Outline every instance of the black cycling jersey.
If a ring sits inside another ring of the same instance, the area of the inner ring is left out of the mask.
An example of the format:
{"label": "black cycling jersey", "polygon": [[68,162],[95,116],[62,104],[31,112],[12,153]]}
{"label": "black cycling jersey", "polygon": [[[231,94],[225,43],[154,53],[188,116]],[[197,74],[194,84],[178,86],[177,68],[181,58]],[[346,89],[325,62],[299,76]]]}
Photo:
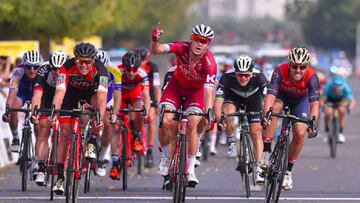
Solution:
{"label": "black cycling jersey", "polygon": [[50,65],[50,64],[46,62],[39,69],[36,76],[34,82],[35,80],[34,90],[39,90],[43,91],[43,93],[41,103],[41,107],[44,108],[51,108],[52,102],[55,92],[56,86],[56,82],[57,78],[56,77],[51,70]]}
{"label": "black cycling jersey", "polygon": [[[261,111],[262,107],[262,100],[264,93],[266,87],[268,83],[267,80],[263,74],[259,72],[254,72],[252,77],[246,86],[241,86],[238,81],[234,71],[228,72],[221,76],[218,87],[216,93],[216,98],[220,98],[224,99],[224,103],[231,103],[235,105],[237,110],[242,106],[246,107],[246,111]],[[260,122],[260,116],[255,116],[250,118],[250,122]]]}

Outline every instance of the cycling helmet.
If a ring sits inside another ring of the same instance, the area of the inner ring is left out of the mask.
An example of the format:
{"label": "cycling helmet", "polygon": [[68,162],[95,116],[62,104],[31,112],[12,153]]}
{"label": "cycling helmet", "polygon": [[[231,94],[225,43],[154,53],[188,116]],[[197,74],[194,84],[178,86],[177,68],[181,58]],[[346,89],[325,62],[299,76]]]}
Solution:
{"label": "cycling helmet", "polygon": [[214,36],[214,32],[210,26],[207,26],[203,24],[198,24],[200,25],[195,25],[192,30],[192,34],[199,35],[199,36],[204,37],[210,40],[212,40],[213,39],[215,35]]}
{"label": "cycling helmet", "polygon": [[149,49],[142,47],[138,48],[136,48],[135,51],[141,58],[141,60],[144,60],[148,58],[149,56],[150,58],[150,53]]}
{"label": "cycling helmet", "polygon": [[332,81],[332,85],[334,88],[341,89],[344,87],[345,82],[344,78],[340,76],[335,76],[337,77],[334,77]]}
{"label": "cycling helmet", "polygon": [[73,51],[75,56],[77,57],[90,58],[94,58],[96,54],[96,50],[94,46],[90,43],[85,43],[81,42],[75,46],[74,51]]}
{"label": "cycling helmet", "polygon": [[41,64],[42,60],[41,56],[38,51],[32,50],[25,52],[23,56],[23,62],[25,65],[34,66],[39,66]]}
{"label": "cycling helmet", "polygon": [[108,66],[110,60],[110,56],[109,55],[106,51],[102,50],[99,50],[96,55],[96,58],[101,61],[104,65],[105,67]]}
{"label": "cycling helmet", "polygon": [[123,56],[122,60],[122,64],[126,67],[131,68],[138,68],[141,64],[141,57],[134,51],[129,51]]}
{"label": "cycling helmet", "polygon": [[301,47],[298,47],[291,49],[290,54],[289,52],[288,58],[290,62],[296,65],[306,65],[310,62],[311,58],[311,56],[309,52],[306,48]]}
{"label": "cycling helmet", "polygon": [[246,55],[242,55],[235,59],[234,63],[234,67],[236,72],[243,72],[252,71],[254,64],[252,58]]}
{"label": "cycling helmet", "polygon": [[51,66],[51,67],[55,68],[59,68],[64,64],[67,59],[67,55],[62,51],[57,51],[53,53],[50,57],[49,62]]}

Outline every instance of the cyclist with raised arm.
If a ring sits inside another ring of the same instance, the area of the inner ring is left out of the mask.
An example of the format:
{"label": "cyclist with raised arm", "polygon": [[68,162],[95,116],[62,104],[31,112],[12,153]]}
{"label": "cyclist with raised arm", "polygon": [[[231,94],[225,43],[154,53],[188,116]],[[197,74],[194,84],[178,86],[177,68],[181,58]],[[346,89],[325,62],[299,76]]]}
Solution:
{"label": "cyclist with raised arm", "polygon": [[[13,69],[11,78],[8,96],[6,101],[6,105],[10,108],[20,108],[24,105],[27,100],[31,101],[33,93],[34,80],[37,74],[37,72],[42,62],[42,58],[40,54],[36,50],[32,50],[24,53],[23,58],[23,63]],[[8,122],[12,133],[12,142],[10,146],[10,152],[20,152],[20,142],[18,132],[18,112],[12,112],[7,115],[3,113],[2,119],[4,122]],[[34,130],[35,134],[38,134],[39,127],[34,125]]]}
{"label": "cyclist with raised arm", "polygon": [[[39,69],[35,78],[35,83],[33,91],[32,104],[32,111],[35,107],[42,108],[51,108],[52,102],[55,92],[57,76],[58,76],[60,67],[64,64],[67,59],[67,55],[63,51],[58,51],[53,53],[50,57],[48,62],[43,63]],[[35,118],[37,120],[40,129],[38,135],[36,136],[35,151],[35,167],[33,171],[33,176],[36,176],[35,181],[37,185],[41,186],[45,186],[45,161],[47,157],[49,152],[49,148],[48,141],[51,126],[47,119],[48,114],[41,114],[40,116]]]}
{"label": "cyclist with raised arm", "polygon": [[[339,104],[338,108],[339,114],[339,129],[338,142],[345,143],[346,139],[344,135],[343,130],[345,125],[345,121],[346,111],[349,111],[355,107],[356,102],[353,96],[352,91],[350,87],[346,81],[342,76],[336,76],[327,82],[323,89],[323,92],[320,98],[320,105],[325,107],[324,112],[325,110],[325,133],[329,134],[330,123],[330,119],[333,111],[333,106],[327,106],[326,103]],[[326,135],[327,139],[331,135]]]}
{"label": "cyclist with raised arm", "polygon": [[[140,69],[141,63],[141,57],[136,52],[132,51],[128,51],[122,58],[122,65],[118,66],[122,73],[122,92],[121,109],[127,108],[127,103],[129,108],[142,109],[144,106],[147,113],[148,113],[150,108],[150,103],[149,82],[147,74],[144,70]],[[141,115],[141,113],[136,113],[135,118],[130,120],[130,125],[132,132],[132,136],[131,148],[133,152],[142,150],[142,146],[141,133],[144,122],[148,122],[151,119],[149,115]],[[117,151],[119,146],[120,138],[118,134],[112,144],[112,159],[113,165],[109,174],[110,179],[119,179],[118,160],[118,155]]]}
{"label": "cyclist with raised arm", "polygon": [[[92,159],[96,159],[95,147],[96,143],[96,139],[102,129],[103,129],[106,109],[106,103],[108,87],[108,72],[102,63],[95,58],[97,52],[93,44],[81,42],[75,46],[74,51],[75,57],[66,61],[59,71],[54,98],[52,103],[55,107],[55,109],[70,110],[78,108],[78,102],[81,100],[85,100],[95,108],[99,109],[100,117],[100,124],[98,125],[93,122],[92,134],[87,146],[85,157]],[[59,123],[60,121],[60,141],[58,147],[57,159],[58,161],[58,179],[53,189],[56,194],[61,195],[64,193],[63,183],[64,179],[64,166],[67,144],[67,137],[71,132],[72,120],[69,114],[60,114]]]}
{"label": "cyclist with raised arm", "polygon": [[[109,54],[105,51],[100,49],[97,53],[96,57],[106,68],[109,74],[109,79],[107,99],[107,107],[113,106],[113,112],[119,112],[121,101],[122,79],[122,74],[116,65],[111,62]],[[104,128],[101,139],[101,146],[99,154],[99,159],[98,166],[96,169],[96,174],[102,177],[106,175],[106,164],[105,157],[106,153],[115,133],[115,130],[113,125],[116,121],[116,113],[114,113],[110,119],[106,119],[110,117],[110,112],[106,112],[104,123]]]}
{"label": "cyclist with raised arm", "polygon": [[[271,144],[277,125],[278,118],[272,116],[271,120],[267,120],[266,116],[271,106],[274,113],[279,113],[285,106],[289,106],[291,114],[302,119],[307,119],[315,117],[317,121],[319,110],[319,81],[315,70],[308,65],[312,57],[306,48],[297,47],[290,50],[288,57],[289,61],[288,63],[280,64],[274,71],[272,75],[271,81],[267,89],[267,94],[265,98],[264,106],[263,110],[264,116],[262,123],[264,128],[265,128],[263,137],[264,141],[263,165],[262,168],[267,168],[267,163],[270,156],[271,148]],[[288,163],[282,187],[286,190],[293,189],[292,173],[291,173],[294,163],[299,157],[301,151],[304,145],[304,138],[307,131],[308,131],[308,137],[311,138],[317,135],[317,131],[312,131],[311,127],[299,122],[294,124],[292,129],[293,133],[293,138],[290,144]]]}
{"label": "cyclist with raised arm", "polygon": [[[221,121],[221,112],[227,114],[237,112],[241,107],[245,108],[246,112],[260,112],[262,109],[262,100],[267,83],[265,76],[260,72],[256,70],[253,70],[254,63],[252,58],[246,55],[240,55],[234,62],[234,68],[235,70],[224,73],[221,78],[217,89],[214,110],[217,120]],[[247,117],[250,125],[250,135],[254,144],[254,152],[257,169],[256,180],[257,184],[262,184],[264,182],[264,178],[259,175],[263,172],[260,167],[260,160],[263,149],[262,132],[262,127],[260,123],[260,114],[258,115],[254,115]],[[238,155],[236,147],[236,139],[234,133],[234,121],[233,117],[226,117],[226,128],[225,130],[227,135],[229,146],[228,157],[237,157]],[[239,164],[236,170],[240,170],[240,166]]]}
{"label": "cyclist with raised arm", "polygon": [[[191,112],[202,112],[212,108],[214,99],[214,88],[216,72],[216,63],[212,53],[208,50],[212,39],[214,38],[214,31],[208,26],[201,24],[193,26],[190,41],[183,41],[185,42],[176,41],[166,44],[160,44],[159,42],[162,31],[159,24],[152,30],[152,40],[150,44],[150,49],[154,54],[171,53],[175,53],[177,60],[177,67],[174,72],[173,75],[164,91],[160,101],[160,105],[165,105],[165,109],[172,110],[179,109],[184,96],[187,99],[182,103],[185,110]],[[198,138],[197,129],[202,117],[189,116],[186,135],[188,138],[188,175],[187,179],[189,187],[195,187],[199,182],[195,174],[195,170],[196,154],[198,146]],[[173,114],[165,114],[163,122],[163,135],[166,138],[159,138],[162,147],[162,156],[159,167],[159,174],[164,176],[168,175],[168,168],[171,156],[169,152],[173,152],[177,138],[173,135],[171,125],[173,118]],[[170,144],[162,143],[165,139],[169,139]]]}
{"label": "cyclist with raised arm", "polygon": [[149,49],[145,48],[136,48],[135,50],[141,57],[142,62],[140,68],[144,70],[147,74],[149,79],[150,94],[151,102],[151,106],[149,114],[151,118],[152,118],[148,124],[147,129],[147,147],[145,167],[149,168],[153,168],[153,155],[152,150],[153,148],[156,129],[155,119],[154,119],[157,113],[158,104],[161,96],[160,83],[159,71],[157,65],[150,60],[150,53]]}

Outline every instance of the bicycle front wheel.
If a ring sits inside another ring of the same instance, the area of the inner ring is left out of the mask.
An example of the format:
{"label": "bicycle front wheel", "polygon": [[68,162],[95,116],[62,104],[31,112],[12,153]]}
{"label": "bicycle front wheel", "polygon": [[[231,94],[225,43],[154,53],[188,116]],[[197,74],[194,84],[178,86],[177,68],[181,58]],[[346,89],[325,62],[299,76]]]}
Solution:
{"label": "bicycle front wheel", "polygon": [[130,141],[128,138],[128,132],[126,128],[124,128],[123,132],[122,148],[121,161],[120,166],[122,170],[122,180],[123,190],[126,190],[127,188],[127,183],[128,173],[127,168],[128,170],[128,165],[127,163],[130,158]]}
{"label": "bicycle front wheel", "polygon": [[336,157],[337,145],[338,132],[339,130],[338,123],[338,119],[335,117],[333,117],[332,121],[332,125],[331,136],[329,138],[330,152],[330,156],[331,158],[335,158]]}
{"label": "bicycle front wheel", "polygon": [[50,161],[50,166],[48,166],[47,174],[51,175],[50,200],[53,200],[54,194],[52,187],[53,188],[55,184],[55,169],[57,161],[57,153],[58,139],[59,133],[57,132],[53,132],[53,141],[51,150]]}
{"label": "bicycle front wheel", "polygon": [[241,141],[240,158],[242,166],[244,166],[244,172],[245,186],[245,190],[246,198],[249,198],[251,194],[250,193],[250,181],[249,174],[250,160],[250,156],[248,147],[247,140],[244,134],[242,132],[241,136],[242,140]]}
{"label": "bicycle front wheel", "polygon": [[85,193],[89,192],[90,188],[91,172],[91,163],[89,159],[86,159],[86,170],[84,184],[84,193]]}
{"label": "bicycle front wheel", "polygon": [[173,202],[176,203],[184,202],[185,200],[185,195],[186,189],[185,191],[186,183],[185,173],[186,151],[186,142],[185,135],[181,135],[179,146],[180,147],[180,151],[177,152],[177,161],[176,159],[177,164],[176,175],[176,179],[174,191],[173,196]]}
{"label": "bicycle front wheel", "polygon": [[65,189],[66,203],[68,203],[70,202],[72,198],[72,194],[74,175],[74,171],[73,171],[75,167],[74,159],[75,151],[75,136],[72,135],[71,138],[71,142],[69,150],[69,154],[67,166],[66,171],[66,185]]}
{"label": "bicycle front wheel", "polygon": [[27,189],[27,179],[29,166],[30,154],[30,143],[31,133],[26,129],[24,129],[22,139],[22,145],[21,143],[22,148],[19,158],[19,164],[21,169],[22,183],[22,191],[26,191]]}

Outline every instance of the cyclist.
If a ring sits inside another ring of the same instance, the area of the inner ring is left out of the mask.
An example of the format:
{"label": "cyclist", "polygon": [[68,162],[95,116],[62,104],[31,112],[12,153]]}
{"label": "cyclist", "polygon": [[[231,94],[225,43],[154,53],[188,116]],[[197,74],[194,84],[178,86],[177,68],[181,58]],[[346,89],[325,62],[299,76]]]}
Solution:
{"label": "cyclist", "polygon": [[[107,107],[113,106],[113,111],[115,112],[110,119],[104,119],[104,128],[101,141],[101,147],[99,155],[99,161],[98,166],[96,171],[97,175],[102,176],[106,176],[106,167],[105,156],[109,145],[115,133],[114,128],[112,124],[116,122],[116,113],[119,112],[121,101],[122,79],[122,74],[115,64],[111,63],[109,54],[103,50],[98,50],[96,57],[99,61],[103,63],[107,70],[109,74],[109,81],[107,99]],[[109,118],[109,112],[106,112],[105,118]]]}
{"label": "cyclist", "polygon": [[338,139],[339,143],[344,143],[346,140],[343,131],[345,125],[345,121],[346,109],[348,108],[349,111],[355,107],[356,103],[354,98],[350,87],[346,81],[342,76],[336,76],[324,85],[324,90],[321,96],[320,101],[321,106],[325,106],[325,131],[328,135],[329,131],[330,120],[333,110],[332,106],[326,106],[326,103],[333,103],[339,104],[338,110],[339,112],[339,119],[340,125]]}
{"label": "cyclist", "polygon": [[[10,83],[9,91],[7,99],[6,104],[10,108],[21,108],[25,103],[25,101],[30,100],[31,102],[33,92],[34,80],[36,76],[38,69],[42,62],[42,58],[40,54],[36,50],[32,50],[24,53],[23,58],[23,62],[24,63],[13,69],[11,78]],[[7,115],[3,114],[2,118],[4,122],[8,122],[12,133],[13,138],[10,147],[10,151],[15,152],[19,152],[20,148],[19,144],[18,127],[18,116],[17,112],[12,112]],[[34,130],[35,134],[38,134],[39,127],[34,125]]]}
{"label": "cyclist", "polygon": [[[135,51],[141,56],[141,60],[142,60],[140,68],[144,70],[147,74],[149,79],[151,106],[149,114],[151,118],[155,118],[155,116],[157,112],[158,103],[160,100],[161,93],[160,86],[160,82],[159,71],[157,65],[150,61],[150,53],[149,49],[145,48],[136,48]],[[153,119],[148,123],[147,136],[147,142],[148,148],[146,154],[146,162],[145,167],[150,168],[154,167],[153,166],[153,156],[152,151],[154,143],[155,131],[156,133],[155,119]]]}
{"label": "cyclist", "polygon": [[[216,64],[212,53],[208,50],[211,41],[214,37],[214,31],[208,26],[201,24],[193,27],[190,41],[182,42],[177,41],[166,44],[160,44],[159,42],[162,31],[159,24],[152,30],[152,40],[150,44],[150,49],[154,54],[169,53],[174,53],[177,58],[177,67],[174,72],[173,75],[164,91],[160,101],[160,105],[165,105],[165,109],[171,109],[175,110],[180,107],[182,98],[185,97],[186,99],[183,106],[186,111],[197,112],[202,112],[212,108],[214,99],[214,87],[216,72]],[[198,146],[198,140],[197,127],[202,119],[194,116],[188,116],[189,122],[187,127],[188,147],[188,187],[195,187],[199,182],[195,174],[195,170],[196,154]],[[164,176],[168,175],[168,168],[170,160],[169,149],[172,153],[176,141],[176,137],[172,136],[172,131],[171,124],[174,116],[170,114],[164,115],[163,128],[163,140],[169,139],[170,144],[161,146],[163,153],[159,167],[159,174]]]}
{"label": "cyclist", "polygon": [[[278,119],[273,116],[271,121],[266,119],[266,115],[270,108],[273,107],[273,112],[278,114],[285,105],[289,106],[292,115],[296,116],[303,119],[307,119],[315,117],[318,118],[319,110],[319,82],[315,70],[308,65],[312,57],[306,48],[296,47],[289,52],[288,58],[289,62],[287,63],[281,64],[274,70],[271,81],[268,87],[263,109],[264,115],[263,125],[266,129],[264,132],[264,148],[263,163],[264,163],[263,168],[267,168],[267,163],[271,149],[271,142],[276,129]],[[293,134],[293,138],[290,145],[287,170],[285,174],[282,187],[286,190],[290,190],[293,186],[292,175],[291,171],[296,160],[297,160],[304,145],[304,137],[308,129],[308,137],[311,138],[317,135],[317,131],[312,131],[310,127],[302,123],[295,123],[292,128]]]}
{"label": "cyclist", "polygon": [[[254,63],[252,58],[246,55],[240,55],[234,62],[234,70],[223,74],[220,80],[216,93],[216,97],[214,109],[217,120],[221,120],[221,112],[227,114],[237,112],[241,107],[245,107],[247,112],[260,112],[262,109],[262,100],[265,89],[267,85],[267,81],[264,75],[260,72],[256,70],[253,70]],[[248,120],[250,124],[250,135],[254,144],[254,150],[255,160],[257,163],[256,178],[256,182],[260,184],[264,182],[264,178],[259,175],[263,172],[260,168],[260,161],[263,148],[262,133],[262,127],[260,123],[260,114],[257,116],[249,116]],[[233,117],[228,117],[226,120],[226,127],[225,131],[227,135],[229,146],[228,157],[237,157],[236,143],[236,139],[234,135],[234,121]],[[239,164],[236,170],[240,170],[240,166]]]}
{"label": "cyclist", "polygon": [[[81,42],[75,46],[74,51],[75,57],[66,61],[59,71],[54,98],[52,103],[55,107],[55,109],[71,110],[78,107],[78,102],[81,100],[85,100],[90,104],[99,109],[100,115],[100,124],[96,125],[94,121],[92,135],[87,146],[85,157],[96,159],[95,148],[97,136],[105,124],[103,123],[106,109],[106,103],[108,87],[108,74],[103,64],[95,58],[96,52],[94,45]],[[53,189],[56,194],[61,195],[64,193],[63,183],[64,177],[63,171],[67,145],[67,137],[71,132],[71,119],[69,114],[60,114],[59,120],[61,129],[60,134],[60,141],[58,147],[58,154],[57,158],[58,162],[58,179]]]}
{"label": "cyclist", "polygon": [[[49,61],[44,63],[39,69],[35,78],[35,83],[33,91],[32,104],[32,110],[34,110],[35,106],[42,108],[51,108],[52,101],[55,93],[56,83],[57,76],[58,76],[60,67],[64,64],[67,59],[67,55],[61,51],[57,51],[50,56]],[[37,178],[35,178],[35,182],[40,186],[44,186],[45,180],[45,159],[47,158],[49,150],[48,139],[50,132],[51,125],[47,122],[47,118],[48,114],[42,114],[40,117],[36,117],[37,122],[40,129],[39,133],[36,137],[35,150],[35,167],[33,171],[33,176]]]}
{"label": "cyclist", "polygon": [[[149,113],[150,105],[149,82],[147,74],[144,70],[140,69],[141,63],[141,58],[136,52],[132,51],[128,51],[122,58],[122,65],[117,66],[122,72],[122,92],[121,109],[126,108],[127,104],[130,104],[129,108],[141,109],[141,108],[145,107],[147,113],[148,111]],[[149,115],[144,115],[144,122],[140,119],[142,115],[139,113],[135,113],[135,118],[130,120],[130,125],[132,132],[132,145],[131,147],[133,152],[142,150],[141,134],[143,123],[151,120]],[[119,179],[118,162],[118,156],[116,152],[118,150],[119,142],[119,136],[115,136],[115,141],[112,142],[112,156],[113,166],[108,176],[112,179]]]}

